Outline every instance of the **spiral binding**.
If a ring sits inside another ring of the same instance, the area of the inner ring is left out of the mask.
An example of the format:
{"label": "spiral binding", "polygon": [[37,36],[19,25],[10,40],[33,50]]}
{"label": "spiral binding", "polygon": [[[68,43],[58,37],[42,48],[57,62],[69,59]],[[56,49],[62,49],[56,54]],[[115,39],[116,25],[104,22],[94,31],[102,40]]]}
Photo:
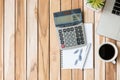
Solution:
{"label": "spiral binding", "polygon": [[63,67],[63,57],[62,50],[60,50],[60,65],[62,69]]}

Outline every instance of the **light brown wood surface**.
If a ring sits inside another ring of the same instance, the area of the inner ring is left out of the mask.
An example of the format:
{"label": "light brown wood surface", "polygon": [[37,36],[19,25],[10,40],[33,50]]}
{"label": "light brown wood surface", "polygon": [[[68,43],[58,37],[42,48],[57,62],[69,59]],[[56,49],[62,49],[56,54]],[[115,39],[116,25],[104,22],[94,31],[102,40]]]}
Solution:
{"label": "light brown wood surface", "polygon": [[50,29],[49,27],[50,31],[50,34],[49,32],[50,36],[50,53],[49,51],[50,55],[50,71],[49,76],[50,74],[49,80],[61,80],[61,75],[60,72],[61,74],[60,70],[61,72],[60,67],[60,51],[58,46],[58,42],[56,34],[57,34],[56,31],[55,25],[54,22],[53,13],[59,11],[60,11],[60,0],[50,0]]}
{"label": "light brown wood surface", "polygon": [[15,80],[26,80],[26,0],[16,0],[16,24],[15,28],[16,26],[15,31],[15,64],[16,67],[15,70],[16,68],[15,73],[16,77],[15,75]]}
{"label": "light brown wood surface", "polygon": [[27,29],[26,27],[27,31],[27,36],[26,34],[27,38],[27,41],[26,39],[27,43],[27,49],[26,47],[27,51],[27,58],[26,56],[27,60],[27,80],[37,80],[38,76],[38,66],[37,68],[38,64],[38,57],[37,59],[38,53],[38,40],[36,39],[38,39],[37,35],[38,33],[38,29],[37,31],[38,27],[38,25],[37,21],[38,23],[37,18],[38,14],[36,14],[38,10],[37,8],[38,6],[37,0],[27,0],[27,27],[26,25]]}
{"label": "light brown wood surface", "polygon": [[4,47],[3,45],[4,50],[4,54],[3,52],[4,56],[3,54],[4,64],[3,62],[4,66],[4,79],[7,80],[15,80],[15,72],[14,74],[15,70],[15,1],[13,0],[5,0],[4,5],[4,28],[3,32],[4,30],[4,36],[3,34],[4,40],[3,38],[4,42],[3,41],[4,45],[3,43]]}
{"label": "light brown wood surface", "polygon": [[4,15],[3,10],[3,0],[0,0],[0,80],[3,80],[3,13]]}
{"label": "light brown wood surface", "polygon": [[[50,36],[49,34],[50,32],[49,33],[50,24],[49,26],[50,21],[49,23],[50,19],[50,15],[49,11],[50,9],[49,4],[50,6],[49,1],[50,0],[39,0],[38,9],[37,7],[38,13],[38,18],[37,16],[38,20],[39,34],[38,33],[39,38],[38,41],[39,39],[38,43],[39,45],[38,52],[39,50],[38,57],[39,55],[38,60],[38,68],[39,76],[39,80],[49,80],[49,73],[50,61],[50,57],[49,57],[50,55],[49,50],[50,52],[49,48],[50,50],[49,44],[49,40],[50,42],[49,37]],[[36,13],[37,15],[37,12]]]}
{"label": "light brown wood surface", "polygon": [[[95,12],[89,9],[84,6],[84,0],[0,0],[0,80],[120,80],[120,42],[101,36],[97,35],[96,32],[97,26],[100,20],[100,15],[101,17],[102,12]],[[63,70],[60,66],[61,66],[60,61],[61,61],[60,54],[59,43],[57,38],[56,27],[55,28],[53,13],[55,12],[73,9],[75,9],[76,8],[80,8],[83,13],[83,21],[86,23],[93,23],[93,48],[93,58],[94,68],[90,70],[71,69],[67,70]],[[106,63],[100,60],[98,54],[98,49],[99,45],[104,42],[111,42],[115,44],[118,48],[119,52],[118,56],[116,60],[117,62],[115,65],[111,63]]]}

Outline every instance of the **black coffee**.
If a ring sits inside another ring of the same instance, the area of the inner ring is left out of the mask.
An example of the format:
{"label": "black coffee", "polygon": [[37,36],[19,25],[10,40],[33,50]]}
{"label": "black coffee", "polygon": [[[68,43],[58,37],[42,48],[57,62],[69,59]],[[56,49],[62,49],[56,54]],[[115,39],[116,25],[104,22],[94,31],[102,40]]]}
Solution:
{"label": "black coffee", "polygon": [[115,50],[113,46],[109,44],[104,44],[104,46],[103,44],[99,50],[99,54],[101,58],[105,60],[109,60],[113,58],[115,53]]}

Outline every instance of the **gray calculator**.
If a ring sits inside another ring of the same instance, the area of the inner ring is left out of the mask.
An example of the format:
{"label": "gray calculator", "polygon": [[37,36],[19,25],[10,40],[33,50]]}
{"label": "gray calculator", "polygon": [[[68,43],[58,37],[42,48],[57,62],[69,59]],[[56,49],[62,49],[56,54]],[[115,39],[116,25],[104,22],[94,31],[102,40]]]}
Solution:
{"label": "gray calculator", "polygon": [[81,47],[86,45],[87,42],[86,39],[85,29],[82,21],[82,17],[81,10],[79,9],[72,9],[74,10],[70,10],[59,12],[54,13],[54,18],[57,31],[58,35],[59,43],[60,43],[60,47],[63,51],[63,49],[68,49]]}

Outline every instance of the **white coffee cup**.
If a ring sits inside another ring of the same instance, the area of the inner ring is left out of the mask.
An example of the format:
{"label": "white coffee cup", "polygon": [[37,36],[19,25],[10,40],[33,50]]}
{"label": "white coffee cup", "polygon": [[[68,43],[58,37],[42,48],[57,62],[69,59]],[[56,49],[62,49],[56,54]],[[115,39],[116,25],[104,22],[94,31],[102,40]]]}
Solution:
{"label": "white coffee cup", "polygon": [[98,51],[99,58],[103,61],[108,62],[112,62],[114,65],[116,63],[115,59],[117,58],[118,54],[118,48],[115,46],[116,45],[110,42],[106,42],[104,43],[103,43],[99,46]]}

